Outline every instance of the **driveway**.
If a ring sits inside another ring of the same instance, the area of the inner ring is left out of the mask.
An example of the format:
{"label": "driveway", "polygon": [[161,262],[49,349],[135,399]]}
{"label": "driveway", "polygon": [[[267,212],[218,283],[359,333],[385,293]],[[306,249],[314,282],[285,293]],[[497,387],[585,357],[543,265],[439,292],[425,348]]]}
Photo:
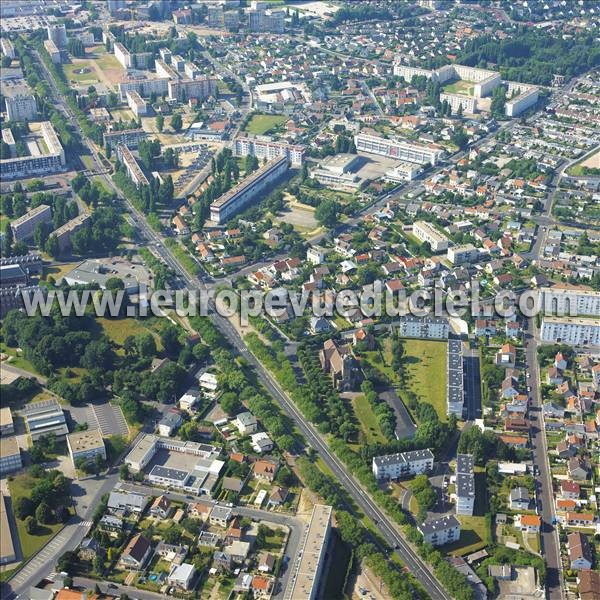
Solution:
{"label": "driveway", "polygon": [[416,426],[411,417],[406,407],[400,398],[399,398],[395,389],[390,388],[378,394],[387,404],[393,408],[396,418],[396,423],[395,434],[398,439],[411,438],[413,437],[416,431]]}

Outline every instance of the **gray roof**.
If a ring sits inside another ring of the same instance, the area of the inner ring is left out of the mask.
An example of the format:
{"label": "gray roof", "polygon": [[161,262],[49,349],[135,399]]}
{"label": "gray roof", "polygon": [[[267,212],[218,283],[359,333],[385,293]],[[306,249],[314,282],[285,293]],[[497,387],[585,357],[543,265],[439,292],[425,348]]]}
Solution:
{"label": "gray roof", "polygon": [[405,463],[412,462],[417,460],[434,459],[434,455],[430,449],[424,449],[422,450],[417,450],[394,454],[391,454],[373,457],[373,463],[380,467],[388,464]]}
{"label": "gray roof", "polygon": [[529,501],[530,498],[528,489],[523,487],[518,487],[511,490],[509,496],[511,501],[516,500],[524,500]]}
{"label": "gray roof", "polygon": [[473,474],[459,473],[456,477],[456,492],[459,497],[471,497],[475,498],[475,487],[474,478]]}
{"label": "gray roof", "polygon": [[165,466],[155,465],[150,472],[150,476],[154,475],[154,476],[163,478],[167,478],[173,480],[181,482],[185,482],[189,475],[188,471],[178,469],[163,467]]}
{"label": "gray roof", "polygon": [[456,464],[456,473],[473,473],[474,465],[474,459],[473,455],[469,454],[458,454]]}
{"label": "gray roof", "polygon": [[438,531],[442,531],[456,527],[461,527],[459,522],[454,515],[447,515],[441,518],[429,520],[419,525],[419,529],[423,535],[426,535]]}
{"label": "gray roof", "polygon": [[108,508],[120,508],[123,506],[133,507],[143,509],[147,502],[147,497],[143,495],[132,492],[126,492],[114,491],[110,493],[108,501]]}
{"label": "gray roof", "polygon": [[228,507],[218,506],[220,505],[215,505],[212,509],[210,515],[210,519],[215,518],[221,520],[227,520],[231,517],[232,513],[232,509]]}

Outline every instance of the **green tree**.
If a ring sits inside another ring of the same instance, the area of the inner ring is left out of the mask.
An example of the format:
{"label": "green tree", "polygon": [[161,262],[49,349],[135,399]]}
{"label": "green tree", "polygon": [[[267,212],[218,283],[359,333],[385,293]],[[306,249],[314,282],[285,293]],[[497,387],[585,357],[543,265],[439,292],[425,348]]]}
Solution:
{"label": "green tree", "polygon": [[37,532],[38,526],[36,519],[32,516],[28,516],[25,520],[25,524],[26,530],[30,535],[34,535]]}
{"label": "green tree", "polygon": [[170,125],[172,129],[176,132],[179,132],[182,128],[183,124],[181,115],[179,113],[175,113],[172,117],[170,121]]}
{"label": "green tree", "polygon": [[164,127],[164,115],[160,114],[156,116],[155,121],[158,132],[162,132]]}
{"label": "green tree", "polygon": [[51,522],[52,516],[52,512],[49,505],[45,502],[41,502],[37,507],[35,511],[35,517],[38,522],[43,524],[47,524]]}
{"label": "green tree", "polygon": [[322,201],[317,207],[315,211],[315,217],[320,224],[328,228],[333,228],[338,223],[339,205],[336,201],[328,199]]}

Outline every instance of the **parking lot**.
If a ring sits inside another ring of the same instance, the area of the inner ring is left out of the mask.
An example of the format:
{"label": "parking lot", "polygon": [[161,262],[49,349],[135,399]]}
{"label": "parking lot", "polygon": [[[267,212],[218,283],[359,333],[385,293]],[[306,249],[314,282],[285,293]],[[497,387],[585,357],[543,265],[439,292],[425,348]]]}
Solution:
{"label": "parking lot", "polygon": [[92,405],[93,412],[101,432],[103,436],[114,435],[121,435],[126,436],[130,433],[121,408],[106,402],[105,403]]}

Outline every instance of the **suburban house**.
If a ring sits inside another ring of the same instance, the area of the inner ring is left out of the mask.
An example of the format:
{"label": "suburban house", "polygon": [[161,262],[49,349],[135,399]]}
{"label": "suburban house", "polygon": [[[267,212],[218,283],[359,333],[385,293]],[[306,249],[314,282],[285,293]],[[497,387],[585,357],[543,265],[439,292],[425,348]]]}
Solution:
{"label": "suburban house", "polygon": [[518,487],[511,490],[509,496],[509,503],[511,510],[528,510],[530,502],[529,492],[526,488],[522,487]]}
{"label": "suburban house", "polygon": [[155,499],[150,509],[150,513],[151,515],[161,519],[166,519],[168,516],[171,509],[171,502],[166,496],[162,495]]}
{"label": "suburban house", "polygon": [[120,562],[124,568],[131,568],[139,570],[143,568],[151,554],[151,542],[139,533],[131,539],[121,556]]}
{"label": "suburban house", "polygon": [[573,532],[568,534],[568,540],[567,545],[570,565],[570,569],[574,570],[587,569],[591,569],[593,563],[591,550],[588,542],[585,536],[579,532]]}
{"label": "suburban house", "polygon": [[541,517],[537,515],[521,515],[517,517],[520,527],[521,531],[528,533],[539,533],[541,526]]}

